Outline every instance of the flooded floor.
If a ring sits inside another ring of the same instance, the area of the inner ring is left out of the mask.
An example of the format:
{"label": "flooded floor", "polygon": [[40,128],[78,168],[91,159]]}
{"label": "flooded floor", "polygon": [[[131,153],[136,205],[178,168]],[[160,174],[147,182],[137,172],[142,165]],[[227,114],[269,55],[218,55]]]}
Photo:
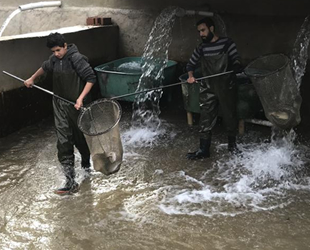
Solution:
{"label": "flooded floor", "polygon": [[239,147],[244,153],[240,156],[231,156],[226,151],[226,138],[220,125],[215,130],[211,158],[197,161],[189,161],[185,159],[186,152],[196,149],[198,141],[198,135],[195,129],[189,129],[184,116],[164,114],[162,126],[157,131],[140,128],[131,128],[130,123],[130,111],[125,111],[120,123],[124,152],[124,162],[120,171],[114,175],[106,176],[93,170],[88,178],[79,165],[80,158],[76,152],[77,181],[82,185],[79,193],[67,196],[58,196],[52,192],[65,182],[56,157],[56,139],[52,118],[0,139],[0,249],[105,249],[109,250],[170,249],[246,250],[250,249],[271,250],[310,249],[310,182],[309,163],[310,147],[301,143],[284,140],[268,143],[271,133],[268,127],[250,126],[245,135],[239,139]]}

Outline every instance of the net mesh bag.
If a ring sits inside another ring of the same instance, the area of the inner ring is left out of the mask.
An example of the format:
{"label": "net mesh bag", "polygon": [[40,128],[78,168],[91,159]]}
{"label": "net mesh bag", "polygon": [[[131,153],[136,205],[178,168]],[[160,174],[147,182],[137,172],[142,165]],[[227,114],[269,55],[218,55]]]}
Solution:
{"label": "net mesh bag", "polygon": [[107,175],[117,172],[120,168],[123,156],[123,149],[118,124],[121,117],[121,107],[118,102],[106,99],[102,99],[92,103],[83,109],[80,114],[78,120],[78,127],[83,132],[92,156],[93,166],[95,170]]}
{"label": "net mesh bag", "polygon": [[120,120],[121,116],[121,107],[118,102],[111,100],[106,99],[102,99],[93,102],[89,105],[83,109],[79,116],[78,121],[78,126],[81,131],[85,134],[91,136],[99,135],[106,133],[110,130],[117,125]]}
{"label": "net mesh bag", "polygon": [[297,83],[293,76],[289,63],[289,58],[282,54],[270,54],[272,55],[263,56],[258,58],[249,64],[245,69],[245,73],[251,79],[262,104],[266,118],[275,126],[284,129],[289,129],[294,127],[300,123],[300,108],[302,100],[298,88]]}

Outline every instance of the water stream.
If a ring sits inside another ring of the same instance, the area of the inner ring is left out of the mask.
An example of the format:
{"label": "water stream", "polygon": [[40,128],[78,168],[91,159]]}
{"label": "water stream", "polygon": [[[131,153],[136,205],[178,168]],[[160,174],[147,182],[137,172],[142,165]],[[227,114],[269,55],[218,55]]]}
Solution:
{"label": "water stream", "polygon": [[310,23],[309,16],[307,16],[304,21],[299,31],[296,39],[294,45],[291,57],[291,66],[293,70],[296,82],[299,90],[301,84],[302,78],[305,72],[307,62],[308,58],[308,49],[310,38]]}
{"label": "water stream", "polygon": [[[168,50],[170,43],[171,45],[172,37],[171,33],[176,17],[176,12],[178,8],[174,7],[170,7],[163,10],[156,19],[153,27],[151,31],[147,42],[145,46],[141,64],[142,72],[137,89],[137,91],[141,91],[147,89],[160,86],[163,80],[164,75],[163,73],[168,61]],[[139,126],[143,125],[147,127],[156,128],[160,125],[160,120],[158,116],[160,112],[159,102],[162,95],[162,90],[158,90],[150,92],[137,95],[134,104],[133,123]]]}
{"label": "water stream", "polygon": [[221,36],[223,37],[227,37],[227,34],[226,27],[225,23],[220,15],[216,13],[214,13],[214,17],[213,17],[215,24],[216,28],[215,32]]}

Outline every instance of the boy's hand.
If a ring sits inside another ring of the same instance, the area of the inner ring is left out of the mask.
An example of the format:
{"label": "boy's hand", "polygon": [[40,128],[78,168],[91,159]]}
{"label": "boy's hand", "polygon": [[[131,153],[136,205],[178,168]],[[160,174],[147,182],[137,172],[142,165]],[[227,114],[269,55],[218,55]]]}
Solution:
{"label": "boy's hand", "polygon": [[83,99],[79,98],[76,100],[76,104],[74,106],[78,111],[83,105]]}

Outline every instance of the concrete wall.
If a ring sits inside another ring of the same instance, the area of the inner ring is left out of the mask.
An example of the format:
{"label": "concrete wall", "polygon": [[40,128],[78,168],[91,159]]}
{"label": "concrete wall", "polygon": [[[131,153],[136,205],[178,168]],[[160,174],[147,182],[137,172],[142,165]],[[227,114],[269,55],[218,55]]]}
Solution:
{"label": "concrete wall", "polygon": [[[25,11],[17,15],[9,25],[3,35],[7,35],[33,32],[76,25],[84,25],[88,16],[96,16],[111,17],[114,23],[120,27],[120,33],[119,56],[141,56],[154,22],[161,10],[169,6],[177,6],[186,9],[209,10],[219,13],[226,26],[227,35],[234,39],[245,64],[254,58],[264,54],[281,52],[290,53],[298,31],[310,7],[310,1],[305,0],[287,1],[289,0],[253,1],[240,0],[232,1],[216,0],[206,1],[198,0],[194,1],[176,0],[157,1],[135,0],[94,0],[88,1],[62,0],[62,8],[48,8]],[[170,60],[187,61],[199,40],[195,27],[195,24],[202,16],[193,16],[177,19],[173,31],[173,38],[169,53]],[[12,1],[4,0],[0,12],[0,24],[18,5],[29,3],[29,0],[18,0]]]}
{"label": "concrete wall", "polygon": [[[4,37],[0,38],[0,51],[1,55],[0,64],[0,71],[4,70],[17,75],[22,78],[27,78],[39,68],[44,60],[46,60],[51,55],[51,51],[46,46],[46,37],[51,31],[46,32],[41,32],[24,36]],[[71,29],[61,29],[56,31],[64,34],[69,44],[70,43],[75,43],[78,47],[80,52],[88,57],[90,63],[93,67],[106,62],[117,58],[118,54],[118,37],[119,30],[117,26],[111,24],[111,26],[88,28],[83,26],[71,27]],[[0,92],[9,90],[20,87],[20,82],[13,80],[2,74],[0,74]]]}

